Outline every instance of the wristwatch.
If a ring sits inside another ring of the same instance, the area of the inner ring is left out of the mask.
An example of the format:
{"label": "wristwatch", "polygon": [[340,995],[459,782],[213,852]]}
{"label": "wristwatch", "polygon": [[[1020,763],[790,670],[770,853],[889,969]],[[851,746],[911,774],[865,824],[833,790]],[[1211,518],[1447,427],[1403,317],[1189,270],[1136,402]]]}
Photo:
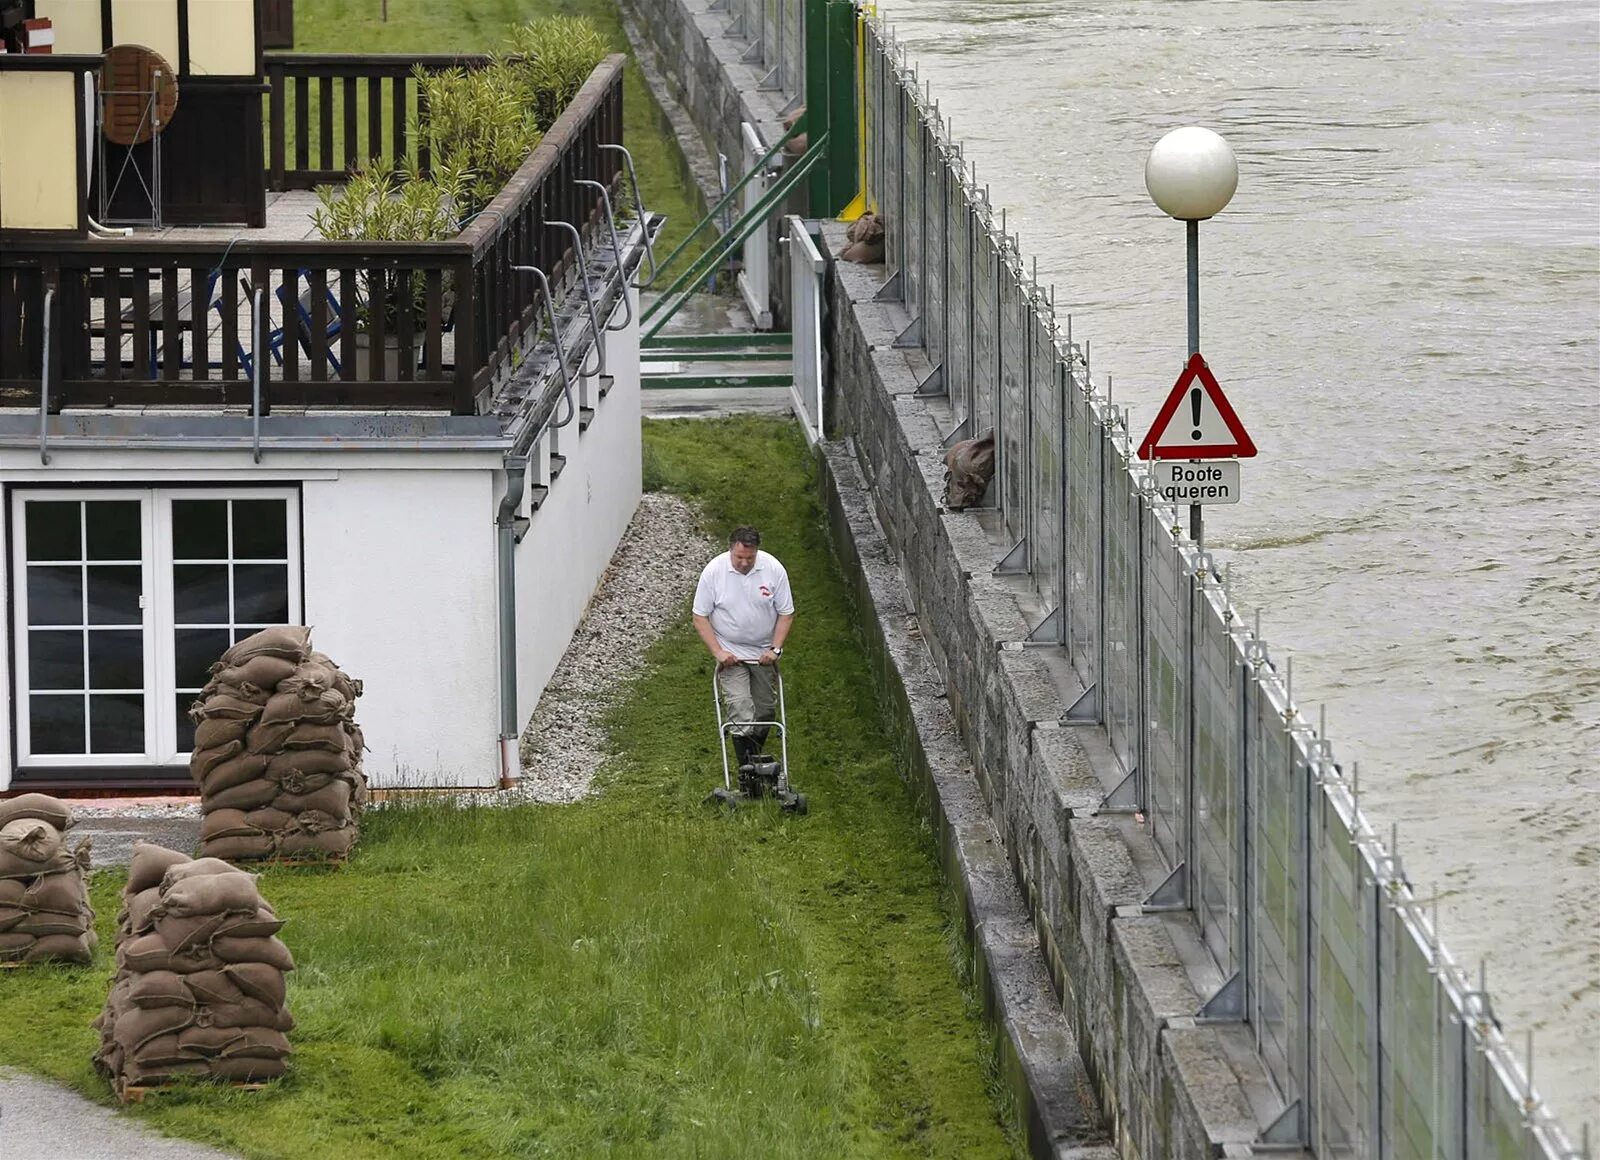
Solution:
{"label": "wristwatch", "polygon": [[781,647],[773,646],[770,651],[776,656],[781,656],[783,651]]}

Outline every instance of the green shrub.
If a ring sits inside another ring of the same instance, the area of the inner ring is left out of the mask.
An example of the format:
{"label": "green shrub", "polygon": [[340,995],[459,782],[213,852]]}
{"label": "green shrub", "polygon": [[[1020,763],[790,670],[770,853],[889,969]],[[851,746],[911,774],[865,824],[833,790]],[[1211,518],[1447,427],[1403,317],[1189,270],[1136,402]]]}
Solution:
{"label": "green shrub", "polygon": [[413,73],[430,113],[425,131],[413,123],[411,133],[425,132],[434,161],[469,173],[467,193],[473,209],[481,209],[500,191],[542,139],[533,91],[519,67],[499,56],[489,66],[475,70],[451,69],[432,73],[418,66]]}
{"label": "green shrub", "polygon": [[608,41],[593,21],[583,17],[553,16],[525,24],[514,31],[511,37],[510,52],[516,67],[532,95],[539,123],[547,128],[572,99],[609,50]]}

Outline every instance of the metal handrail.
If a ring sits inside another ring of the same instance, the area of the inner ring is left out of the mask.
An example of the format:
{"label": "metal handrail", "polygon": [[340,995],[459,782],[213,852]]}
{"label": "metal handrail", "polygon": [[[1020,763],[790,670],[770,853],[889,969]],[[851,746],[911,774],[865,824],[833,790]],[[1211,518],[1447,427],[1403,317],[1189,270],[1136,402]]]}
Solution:
{"label": "metal handrail", "polygon": [[606,360],[603,333],[598,321],[581,232],[570,223],[563,221],[550,221],[549,225],[567,230],[572,236],[579,269],[579,280],[582,285],[597,357],[597,366],[592,370],[579,369],[580,377],[605,375]]}
{"label": "metal handrail", "polygon": [[547,424],[550,428],[559,429],[571,423],[577,412],[573,396],[573,383],[560,336],[560,328],[554,307],[553,297],[548,279],[543,270],[536,266],[514,265],[510,268],[517,272],[530,273],[538,279],[544,296],[547,314],[551,327],[552,339],[563,381],[563,397],[567,404],[567,417],[561,421]]}
{"label": "metal handrail", "polygon": [[[609,191],[604,183],[586,179],[579,179],[574,183],[580,186],[590,186],[599,191],[604,209],[615,261],[619,283],[625,287],[627,279]],[[627,318],[620,326],[607,325],[606,330],[616,332],[626,329],[633,321],[633,311],[631,299],[625,292],[622,296]],[[609,275],[606,280],[608,290],[610,280]]]}
{"label": "metal handrail", "polygon": [[598,149],[616,151],[623,154],[629,176],[635,209],[641,223],[646,252],[650,265],[650,277],[636,287],[642,290],[650,288],[654,282],[658,272],[648,220],[648,214],[644,205],[633,158],[630,151],[622,144],[600,143]]}

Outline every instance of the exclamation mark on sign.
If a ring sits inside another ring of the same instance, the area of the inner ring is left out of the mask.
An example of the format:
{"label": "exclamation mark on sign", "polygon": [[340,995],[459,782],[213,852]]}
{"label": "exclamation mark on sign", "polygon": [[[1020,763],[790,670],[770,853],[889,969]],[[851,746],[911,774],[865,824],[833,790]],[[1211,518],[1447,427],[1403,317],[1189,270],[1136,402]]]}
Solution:
{"label": "exclamation mark on sign", "polygon": [[1192,440],[1200,440],[1203,432],[1199,429],[1202,394],[1200,387],[1196,387],[1191,390],[1190,399],[1193,425]]}

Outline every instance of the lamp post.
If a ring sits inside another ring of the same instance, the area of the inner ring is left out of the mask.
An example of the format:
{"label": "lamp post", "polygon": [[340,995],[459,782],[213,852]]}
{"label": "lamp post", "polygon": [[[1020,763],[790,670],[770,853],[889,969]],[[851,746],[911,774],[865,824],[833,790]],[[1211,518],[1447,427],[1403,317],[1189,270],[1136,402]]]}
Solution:
{"label": "lamp post", "polygon": [[[1238,168],[1232,149],[1220,135],[1203,127],[1189,126],[1169,131],[1151,150],[1145,166],[1145,184],[1152,199],[1164,213],[1187,224],[1187,287],[1188,355],[1199,354],[1199,222],[1213,217],[1227,205],[1238,185]],[[1195,503],[1190,506],[1190,538],[1199,544],[1202,531],[1202,507]]]}

